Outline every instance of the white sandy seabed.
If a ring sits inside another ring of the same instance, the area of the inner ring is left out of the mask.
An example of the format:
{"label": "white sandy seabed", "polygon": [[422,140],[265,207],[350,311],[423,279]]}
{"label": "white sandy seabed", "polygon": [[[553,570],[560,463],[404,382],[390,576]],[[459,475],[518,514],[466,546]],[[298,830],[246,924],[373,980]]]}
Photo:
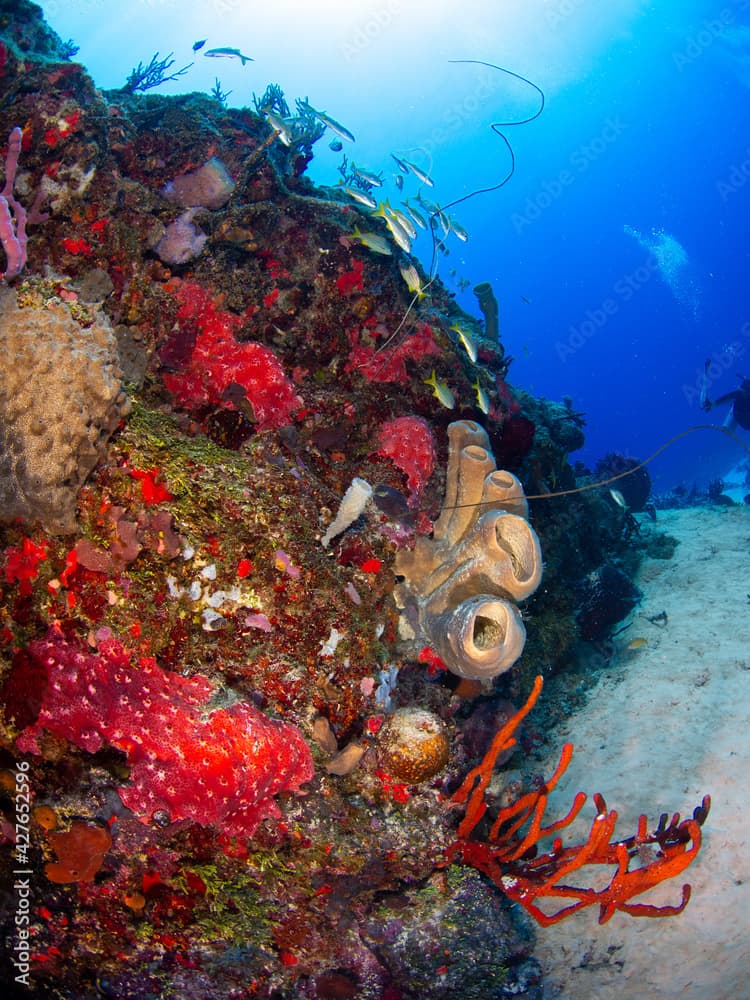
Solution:
{"label": "white sandy seabed", "polygon": [[[549,928],[539,928],[536,954],[545,970],[546,996],[563,1000],[737,1000],[750,997],[750,509],[718,507],[659,512],[657,527],[680,540],[674,556],[668,560],[645,559],[637,582],[644,594],[627,630],[614,640],[620,648],[580,712],[570,718],[559,737],[575,744],[574,760],[548,803],[549,819],[563,814],[577,790],[602,793],[608,806],[620,814],[614,837],[621,839],[635,832],[639,814],[646,813],[652,830],[662,812],[688,817],[707,792],[712,800],[699,856],[684,873],[632,901],[659,905],[679,903],[682,883],[692,884],[692,898],[681,915],[667,918],[635,918],[618,912],[603,926],[598,925],[598,908],[588,908]],[[595,811],[590,799],[565,838],[565,843],[582,843]],[[624,648],[635,637],[647,639],[646,647],[630,650]],[[648,621],[666,611],[667,623],[661,627]],[[550,757],[543,772],[550,775],[558,759]]]}

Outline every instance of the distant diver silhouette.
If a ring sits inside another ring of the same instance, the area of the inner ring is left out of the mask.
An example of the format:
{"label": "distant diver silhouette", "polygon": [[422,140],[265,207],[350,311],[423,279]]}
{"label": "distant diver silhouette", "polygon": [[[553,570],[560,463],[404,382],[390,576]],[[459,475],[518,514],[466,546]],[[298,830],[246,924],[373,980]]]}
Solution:
{"label": "distant diver silhouette", "polygon": [[706,413],[715,407],[726,403],[730,404],[723,426],[729,430],[734,430],[738,426],[746,430],[750,429],[750,379],[740,374],[741,383],[739,388],[723,395],[713,402],[708,399],[708,371],[711,363],[710,359],[705,362],[703,378],[700,395],[700,406]]}

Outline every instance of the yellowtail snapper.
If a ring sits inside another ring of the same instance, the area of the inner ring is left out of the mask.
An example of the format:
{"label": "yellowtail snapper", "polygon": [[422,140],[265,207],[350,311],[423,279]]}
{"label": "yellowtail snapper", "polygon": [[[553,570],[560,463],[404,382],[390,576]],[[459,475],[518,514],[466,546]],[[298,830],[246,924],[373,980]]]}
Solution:
{"label": "yellowtail snapper", "polygon": [[410,218],[403,212],[396,208],[392,208],[387,200],[386,207],[389,214],[406,232],[411,239],[415,239],[417,235],[416,229]]}
{"label": "yellowtail snapper", "polygon": [[488,414],[490,409],[490,401],[486,392],[479,382],[478,378],[472,385],[472,387],[475,391],[477,399],[477,406],[484,414]]}
{"label": "yellowtail snapper", "polygon": [[368,232],[361,232],[356,225],[354,231],[350,238],[355,240],[374,252],[391,256],[392,252],[385,238],[376,233]]}
{"label": "yellowtail snapper", "polygon": [[445,381],[437,378],[434,368],[429,378],[423,380],[424,383],[432,387],[434,395],[445,408],[452,409],[455,407],[455,398],[451,390]]}
{"label": "yellowtail snapper", "polygon": [[389,207],[388,203],[381,203],[374,212],[372,216],[382,218],[398,246],[408,254],[411,250],[411,242],[408,233],[394,216]]}
{"label": "yellowtail snapper", "polygon": [[476,363],[477,359],[477,347],[471,333],[462,327],[456,322],[449,328],[455,332],[466,351],[472,363]]}

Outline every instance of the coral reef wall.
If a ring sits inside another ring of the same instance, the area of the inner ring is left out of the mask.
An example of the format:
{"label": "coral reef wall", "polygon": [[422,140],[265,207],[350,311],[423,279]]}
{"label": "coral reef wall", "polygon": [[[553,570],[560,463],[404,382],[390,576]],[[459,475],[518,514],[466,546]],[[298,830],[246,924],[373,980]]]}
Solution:
{"label": "coral reef wall", "polygon": [[[529,926],[494,887],[469,871],[444,868],[457,821],[444,804],[532,673],[557,670],[577,634],[570,578],[582,577],[622,543],[619,526],[607,531],[595,500],[532,499],[575,483],[567,454],[582,442],[581,419],[569,406],[536,399],[509,386],[506,350],[474,318],[461,313],[438,278],[418,303],[403,274],[407,262],[425,284],[423,269],[391,243],[390,254],[376,253],[355,236],[376,224],[340,187],[316,188],[303,173],[320,130],[301,122],[287,146],[262,114],[200,93],[173,97],[98,90],[28,0],[0,0],[0,137],[22,130],[14,196],[29,209],[24,268],[0,293],[0,344],[7,363],[0,378],[0,794],[4,881],[23,857],[32,872],[19,960],[34,988],[62,997],[162,995],[279,998],[456,996],[539,995]],[[401,643],[394,573],[440,518],[449,458],[448,425],[458,420],[476,425],[501,468],[530,495],[529,576],[539,582],[538,534],[546,561],[545,583],[525,605],[527,652],[497,687],[448,675],[438,649]],[[366,483],[350,524],[325,534],[354,480]],[[451,329],[458,321],[477,343],[474,361]],[[3,903],[3,933],[13,935],[13,899]],[[19,969],[4,958],[3,977],[11,981]]]}

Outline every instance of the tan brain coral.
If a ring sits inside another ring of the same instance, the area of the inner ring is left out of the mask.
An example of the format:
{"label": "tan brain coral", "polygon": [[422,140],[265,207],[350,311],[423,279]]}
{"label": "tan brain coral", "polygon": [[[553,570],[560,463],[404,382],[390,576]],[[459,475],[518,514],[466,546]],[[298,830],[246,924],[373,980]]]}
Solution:
{"label": "tan brain coral", "polygon": [[131,407],[123,390],[113,333],[105,318],[86,328],[79,325],[62,305],[48,309],[19,308],[13,291],[0,291],[0,350],[4,362],[0,368],[0,520],[10,521],[17,517],[41,522],[48,531],[63,533],[75,530],[76,499],[80,487],[106,449],[108,439]]}
{"label": "tan brain coral", "polygon": [[509,472],[498,470],[485,429],[471,421],[456,421],[449,426],[449,455],[444,503],[431,538],[419,537],[413,549],[399,551],[393,569],[402,580],[393,593],[401,612],[401,635],[415,646],[429,644],[453,673],[465,678],[487,680],[505,671],[520,657],[525,641],[525,629],[516,604],[534,593],[542,576],[542,558],[538,539],[528,521],[528,506],[519,480]]}

